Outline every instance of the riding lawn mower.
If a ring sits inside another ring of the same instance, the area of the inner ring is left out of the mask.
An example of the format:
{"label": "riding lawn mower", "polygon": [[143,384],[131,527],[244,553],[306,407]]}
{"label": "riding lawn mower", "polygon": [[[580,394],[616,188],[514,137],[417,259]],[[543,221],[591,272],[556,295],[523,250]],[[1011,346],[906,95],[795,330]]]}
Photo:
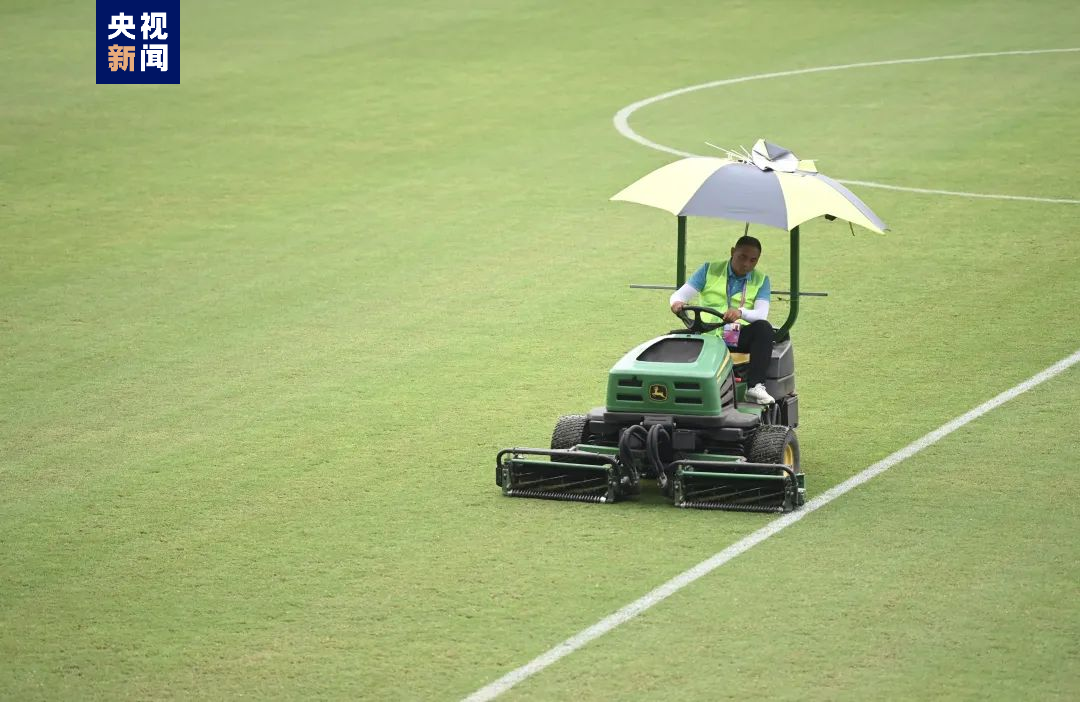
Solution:
{"label": "riding lawn mower", "polygon": [[[652,481],[677,507],[754,512],[787,512],[799,508],[806,500],[806,487],[796,430],[799,422],[793,345],[789,334],[797,316],[800,294],[799,287],[799,224],[818,216],[843,219],[880,233],[886,225],[845,187],[818,174],[811,162],[799,162],[786,150],[759,140],[752,158],[684,159],[650,173],[612,198],[660,207],[677,215],[676,289],[684,284],[687,214],[770,224],[790,231],[790,303],[787,321],[775,332],[765,389],[775,402],[765,405],[747,401],[743,374],[748,356],[731,352],[719,334],[724,311],[688,305],[679,314],[684,326],[630,349],[608,372],[606,403],[586,413],[561,416],[556,423],[549,448],[509,448],[497,453],[496,482],[506,496],[600,503],[612,503],[641,494],[644,481]],[[753,201],[766,178],[780,175],[825,181],[835,195],[826,195],[818,183],[792,182],[811,189],[814,205],[801,201],[792,206],[793,185],[779,203]],[[777,209],[789,218],[778,221]]]}

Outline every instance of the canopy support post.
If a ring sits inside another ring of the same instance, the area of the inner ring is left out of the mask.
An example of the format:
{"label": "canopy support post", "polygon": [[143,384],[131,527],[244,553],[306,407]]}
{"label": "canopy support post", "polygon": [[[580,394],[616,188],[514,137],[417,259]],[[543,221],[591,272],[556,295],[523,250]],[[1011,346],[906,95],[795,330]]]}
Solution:
{"label": "canopy support post", "polygon": [[685,263],[686,233],[687,229],[686,216],[682,215],[677,217],[678,223],[678,237],[677,250],[676,273],[676,289],[681,288],[685,283]]}
{"label": "canopy support post", "polygon": [[780,329],[776,330],[774,337],[776,341],[782,341],[789,338],[789,333],[797,318],[800,294],[799,289],[799,227],[795,226],[790,232],[790,255],[789,259],[790,267],[790,301],[788,317]]}

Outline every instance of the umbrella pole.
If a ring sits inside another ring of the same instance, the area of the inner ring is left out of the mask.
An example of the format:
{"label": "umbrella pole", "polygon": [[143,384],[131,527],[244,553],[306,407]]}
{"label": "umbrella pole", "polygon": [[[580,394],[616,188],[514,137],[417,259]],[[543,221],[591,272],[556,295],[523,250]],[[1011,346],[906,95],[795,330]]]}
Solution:
{"label": "umbrella pole", "polygon": [[790,232],[790,297],[789,314],[781,328],[775,332],[775,340],[780,341],[788,339],[790,330],[794,324],[797,317],[800,294],[799,289],[799,227],[795,226]]}
{"label": "umbrella pole", "polygon": [[686,216],[677,216],[678,224],[677,256],[676,267],[676,289],[681,288],[685,282],[685,259],[686,237],[687,224],[686,223]]}

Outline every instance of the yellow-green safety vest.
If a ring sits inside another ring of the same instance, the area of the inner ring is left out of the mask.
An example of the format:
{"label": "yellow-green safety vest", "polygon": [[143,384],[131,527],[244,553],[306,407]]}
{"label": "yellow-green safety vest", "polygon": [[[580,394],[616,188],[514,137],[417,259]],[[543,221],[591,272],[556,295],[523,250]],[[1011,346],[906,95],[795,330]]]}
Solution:
{"label": "yellow-green safety vest", "polygon": [[[745,287],[745,303],[739,304],[743,297],[742,289],[729,299],[727,292],[729,260],[710,262],[707,272],[705,286],[700,295],[702,306],[709,307],[722,311],[742,307],[748,309],[752,309],[758,293],[767,275],[756,268],[748,275]],[[703,314],[702,318],[707,322],[720,321],[714,315]],[[745,319],[738,319],[740,323],[744,325],[750,324]]]}

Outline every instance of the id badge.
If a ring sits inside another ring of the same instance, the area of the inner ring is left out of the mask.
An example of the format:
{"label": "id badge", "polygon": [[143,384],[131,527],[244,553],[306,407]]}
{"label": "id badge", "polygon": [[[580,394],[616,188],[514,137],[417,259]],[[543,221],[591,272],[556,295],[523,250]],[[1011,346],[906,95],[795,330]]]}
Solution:
{"label": "id badge", "polygon": [[742,325],[735,323],[730,323],[724,326],[722,337],[726,345],[733,347],[737,346],[739,341],[740,333]]}

